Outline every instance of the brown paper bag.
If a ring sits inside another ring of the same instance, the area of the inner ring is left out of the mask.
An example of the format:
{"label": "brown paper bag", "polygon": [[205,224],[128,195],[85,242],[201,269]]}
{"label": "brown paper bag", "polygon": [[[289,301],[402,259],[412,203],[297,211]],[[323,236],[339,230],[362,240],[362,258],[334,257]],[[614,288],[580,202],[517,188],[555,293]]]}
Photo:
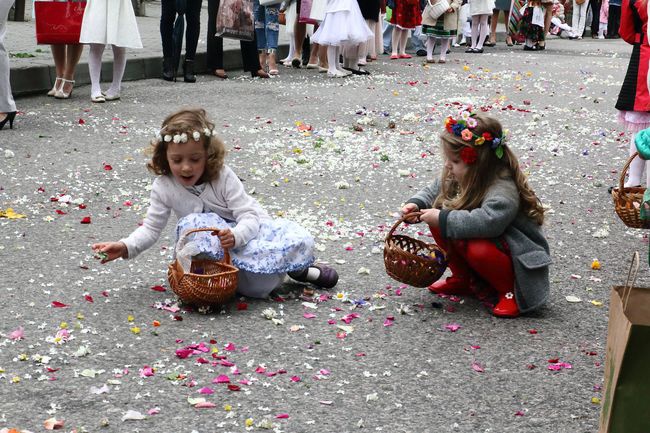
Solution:
{"label": "brown paper bag", "polygon": [[625,286],[616,286],[612,288],[610,304],[605,371],[605,382],[602,403],[599,433],[650,433],[650,289],[634,287],[639,265],[639,253],[635,252]]}

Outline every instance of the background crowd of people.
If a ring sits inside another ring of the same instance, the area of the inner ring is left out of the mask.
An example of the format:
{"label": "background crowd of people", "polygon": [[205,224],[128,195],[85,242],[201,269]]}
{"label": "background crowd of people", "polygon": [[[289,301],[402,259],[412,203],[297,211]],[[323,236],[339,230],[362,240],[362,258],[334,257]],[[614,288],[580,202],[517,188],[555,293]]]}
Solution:
{"label": "background crowd of people", "polygon": [[[478,53],[497,44],[496,32],[499,19],[503,20],[507,30],[505,43],[509,46],[522,44],[524,50],[540,51],[545,49],[546,35],[551,34],[570,39],[582,39],[588,28],[591,38],[619,38],[622,0],[473,0],[252,0],[254,29],[253,40],[241,40],[241,52],[244,69],[253,77],[268,78],[280,73],[279,65],[317,70],[333,78],[370,73],[365,67],[384,53],[392,60],[409,59],[412,55],[425,56],[428,63],[444,63],[451,48],[466,45],[465,52]],[[90,101],[97,103],[120,99],[121,83],[126,66],[126,48],[141,48],[142,44],[131,0],[87,0],[79,43],[51,45],[56,75],[53,86],[46,94],[58,99],[69,99],[74,89],[76,67],[85,45],[90,45],[88,64],[91,81]],[[200,18],[203,0],[161,0],[160,33],[163,57],[161,75],[164,80],[176,81],[178,68],[182,68],[182,80],[191,84],[196,81],[196,52],[201,30]],[[0,0],[0,130],[7,124],[12,128],[16,110],[10,87],[8,54],[4,47],[7,17],[14,0]],[[217,17],[220,5],[224,0],[207,0],[207,71],[218,78],[227,79],[223,58],[223,39],[217,35]],[[100,87],[101,60],[105,45],[111,45],[113,54],[113,72],[111,86],[105,92]],[[290,42],[288,56],[279,60],[277,50],[281,32],[285,32]],[[181,63],[182,30],[178,33],[179,17],[184,23],[185,52]],[[433,59],[436,48],[440,51],[438,59]]]}

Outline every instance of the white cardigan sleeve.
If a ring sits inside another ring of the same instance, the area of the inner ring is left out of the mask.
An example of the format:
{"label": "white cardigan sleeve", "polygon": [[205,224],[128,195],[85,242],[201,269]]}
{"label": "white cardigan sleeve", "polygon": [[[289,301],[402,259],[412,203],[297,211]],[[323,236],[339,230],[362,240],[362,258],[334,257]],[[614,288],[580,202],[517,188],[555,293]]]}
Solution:
{"label": "white cardigan sleeve", "polygon": [[153,182],[150,198],[150,205],[142,225],[139,227],[126,238],[121,240],[127,247],[129,259],[134,258],[141,253],[150,247],[157,241],[169,218],[171,210],[164,199],[165,193],[160,177]]}

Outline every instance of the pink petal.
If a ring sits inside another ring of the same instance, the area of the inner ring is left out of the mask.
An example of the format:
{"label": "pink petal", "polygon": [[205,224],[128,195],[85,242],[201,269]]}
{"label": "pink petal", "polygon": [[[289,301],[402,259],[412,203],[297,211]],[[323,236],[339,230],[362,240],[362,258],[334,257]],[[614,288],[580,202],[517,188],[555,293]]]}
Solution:
{"label": "pink petal", "polygon": [[247,379],[242,379],[238,381],[240,382],[239,383],[244,385],[248,385],[247,386],[252,384],[252,382]]}
{"label": "pink petal", "polygon": [[160,292],[165,292],[166,290],[165,288],[159,285],[151,287],[151,291],[152,290]]}
{"label": "pink petal", "polygon": [[211,382],[216,383],[230,383],[230,380],[228,376],[226,375],[219,375]]}
{"label": "pink petal", "polygon": [[224,348],[224,350],[229,351],[235,351],[236,349],[235,345],[232,343],[228,343]]}
{"label": "pink petal", "polygon": [[484,372],[484,368],[478,363],[477,362],[473,362],[472,365],[472,369],[477,372],[482,373]]}
{"label": "pink petal", "polygon": [[291,376],[290,380],[293,382],[300,382],[301,380],[301,378],[297,376]]}
{"label": "pink petal", "polygon": [[275,419],[288,419],[289,417],[290,416],[286,413],[283,413],[276,415]]}
{"label": "pink petal", "polygon": [[193,354],[193,350],[191,349],[177,349],[175,352],[177,357],[182,359],[186,359],[187,358]]}
{"label": "pink petal", "polygon": [[304,312],[303,317],[307,319],[312,319],[318,317],[315,314],[311,313],[305,313]]}
{"label": "pink petal", "polygon": [[207,387],[204,387],[200,389],[199,388],[198,393],[203,394],[213,394],[214,392],[211,388]]}
{"label": "pink petal", "polygon": [[457,330],[461,328],[460,324],[452,323],[450,324],[445,325],[445,329],[446,329],[452,332],[456,332]]}
{"label": "pink petal", "polygon": [[148,410],[147,413],[149,415],[155,415],[160,413],[160,408],[156,407]]}
{"label": "pink petal", "polygon": [[64,420],[57,420],[57,419],[53,417],[44,421],[44,428],[47,430],[53,430],[62,429],[64,426]]}
{"label": "pink petal", "polygon": [[383,324],[383,326],[388,327],[393,325],[394,319],[392,318],[386,318]]}
{"label": "pink petal", "polygon": [[212,408],[216,407],[216,404],[211,402],[205,401],[207,402],[201,402],[194,405],[195,408]]}
{"label": "pink petal", "polygon": [[266,372],[266,368],[261,366],[258,366],[255,370],[256,373],[264,373]]}
{"label": "pink petal", "polygon": [[9,339],[14,340],[20,340],[24,338],[24,328],[21,326],[16,329],[9,334]]}

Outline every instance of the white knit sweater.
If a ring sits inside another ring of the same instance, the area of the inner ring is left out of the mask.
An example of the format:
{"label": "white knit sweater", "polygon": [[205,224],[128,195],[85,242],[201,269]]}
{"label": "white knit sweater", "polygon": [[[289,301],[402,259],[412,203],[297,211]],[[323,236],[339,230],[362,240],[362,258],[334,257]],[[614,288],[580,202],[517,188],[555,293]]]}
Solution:
{"label": "white knit sweater", "polygon": [[271,219],[267,213],[256,200],[249,196],[245,191],[242,183],[237,176],[228,166],[224,165],[217,180],[207,183],[204,191],[198,196],[194,195],[177,182],[173,176],[160,176],[154,180],[150,198],[150,205],[142,225],[126,238],[121,240],[128,248],[128,258],[133,258],[152,246],[158,239],[162,230],[167,224],[172,209],[177,220],[191,213],[213,212],[227,220],[236,222],[236,226],[232,229],[235,239],[235,247],[243,246],[256,236],[262,219]]}

